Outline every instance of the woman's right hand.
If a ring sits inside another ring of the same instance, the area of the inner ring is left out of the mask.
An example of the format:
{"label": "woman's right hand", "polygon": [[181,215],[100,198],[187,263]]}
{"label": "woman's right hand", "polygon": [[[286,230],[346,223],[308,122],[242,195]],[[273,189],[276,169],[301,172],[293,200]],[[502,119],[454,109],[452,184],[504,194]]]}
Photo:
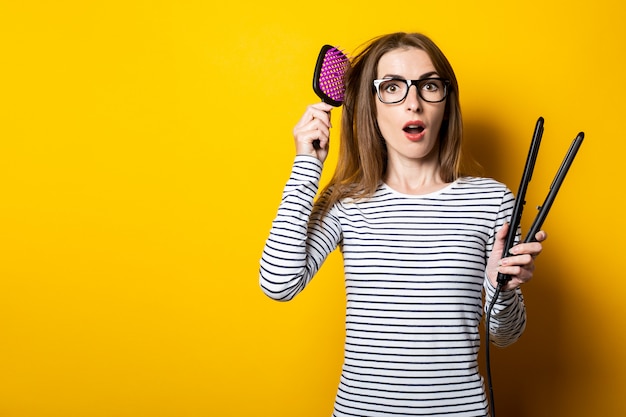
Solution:
{"label": "woman's right hand", "polygon": [[293,129],[296,151],[297,155],[309,155],[317,158],[323,163],[328,155],[329,145],[329,137],[331,125],[330,119],[333,106],[323,102],[309,105],[300,120]]}

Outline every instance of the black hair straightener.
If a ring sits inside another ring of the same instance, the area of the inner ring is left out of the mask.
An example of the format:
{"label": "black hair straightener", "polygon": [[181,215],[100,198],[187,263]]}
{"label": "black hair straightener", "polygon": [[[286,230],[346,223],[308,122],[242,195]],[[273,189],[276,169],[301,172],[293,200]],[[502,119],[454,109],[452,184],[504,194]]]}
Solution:
{"label": "black hair straightener", "polygon": [[[528,185],[531,180],[543,133],[544,118],[539,117],[536,124],[531,144],[511,217],[510,225],[504,247],[502,257],[508,256],[510,249],[514,246],[525,203],[525,197]],[[580,132],[573,141],[550,187],[549,191],[543,204],[538,207],[539,210],[526,236],[523,240],[524,243],[536,241],[535,235],[540,229],[545,220],[564,179],[584,139],[584,133]],[[491,409],[491,416],[495,417],[495,409],[490,367],[489,346],[489,325],[492,309],[502,288],[511,280],[510,276],[499,273],[497,279],[498,284],[492,301],[487,310],[486,317],[486,363]]]}

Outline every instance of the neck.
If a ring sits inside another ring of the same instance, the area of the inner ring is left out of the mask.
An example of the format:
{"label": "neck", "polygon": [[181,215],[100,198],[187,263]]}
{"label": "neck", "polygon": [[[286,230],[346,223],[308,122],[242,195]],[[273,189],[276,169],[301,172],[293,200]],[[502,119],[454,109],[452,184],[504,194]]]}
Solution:
{"label": "neck", "polygon": [[393,163],[390,159],[384,178],[385,183],[390,187],[399,192],[406,194],[426,194],[437,191],[443,188],[448,184],[442,180],[438,163],[433,163],[427,162],[407,164],[408,163]]}

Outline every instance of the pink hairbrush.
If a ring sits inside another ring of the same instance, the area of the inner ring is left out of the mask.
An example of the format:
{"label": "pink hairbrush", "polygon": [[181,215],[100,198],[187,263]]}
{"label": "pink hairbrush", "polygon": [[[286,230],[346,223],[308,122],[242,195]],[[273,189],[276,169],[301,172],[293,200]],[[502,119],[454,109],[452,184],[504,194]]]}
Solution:
{"label": "pink hairbrush", "polygon": [[344,78],[345,74],[350,66],[349,58],[340,50],[330,45],[324,45],[320,51],[315,68],[313,82],[313,88],[316,94],[326,103],[336,107],[340,106],[343,102],[345,89]]}

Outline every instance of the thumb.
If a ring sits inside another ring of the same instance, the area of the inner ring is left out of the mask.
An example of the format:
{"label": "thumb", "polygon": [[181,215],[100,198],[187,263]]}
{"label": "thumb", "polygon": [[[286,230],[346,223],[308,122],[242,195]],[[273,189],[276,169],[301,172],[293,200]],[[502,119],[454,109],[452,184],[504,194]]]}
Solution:
{"label": "thumb", "polygon": [[494,246],[493,247],[492,252],[500,255],[504,249],[506,239],[510,225],[507,221],[497,232],[495,236]]}

